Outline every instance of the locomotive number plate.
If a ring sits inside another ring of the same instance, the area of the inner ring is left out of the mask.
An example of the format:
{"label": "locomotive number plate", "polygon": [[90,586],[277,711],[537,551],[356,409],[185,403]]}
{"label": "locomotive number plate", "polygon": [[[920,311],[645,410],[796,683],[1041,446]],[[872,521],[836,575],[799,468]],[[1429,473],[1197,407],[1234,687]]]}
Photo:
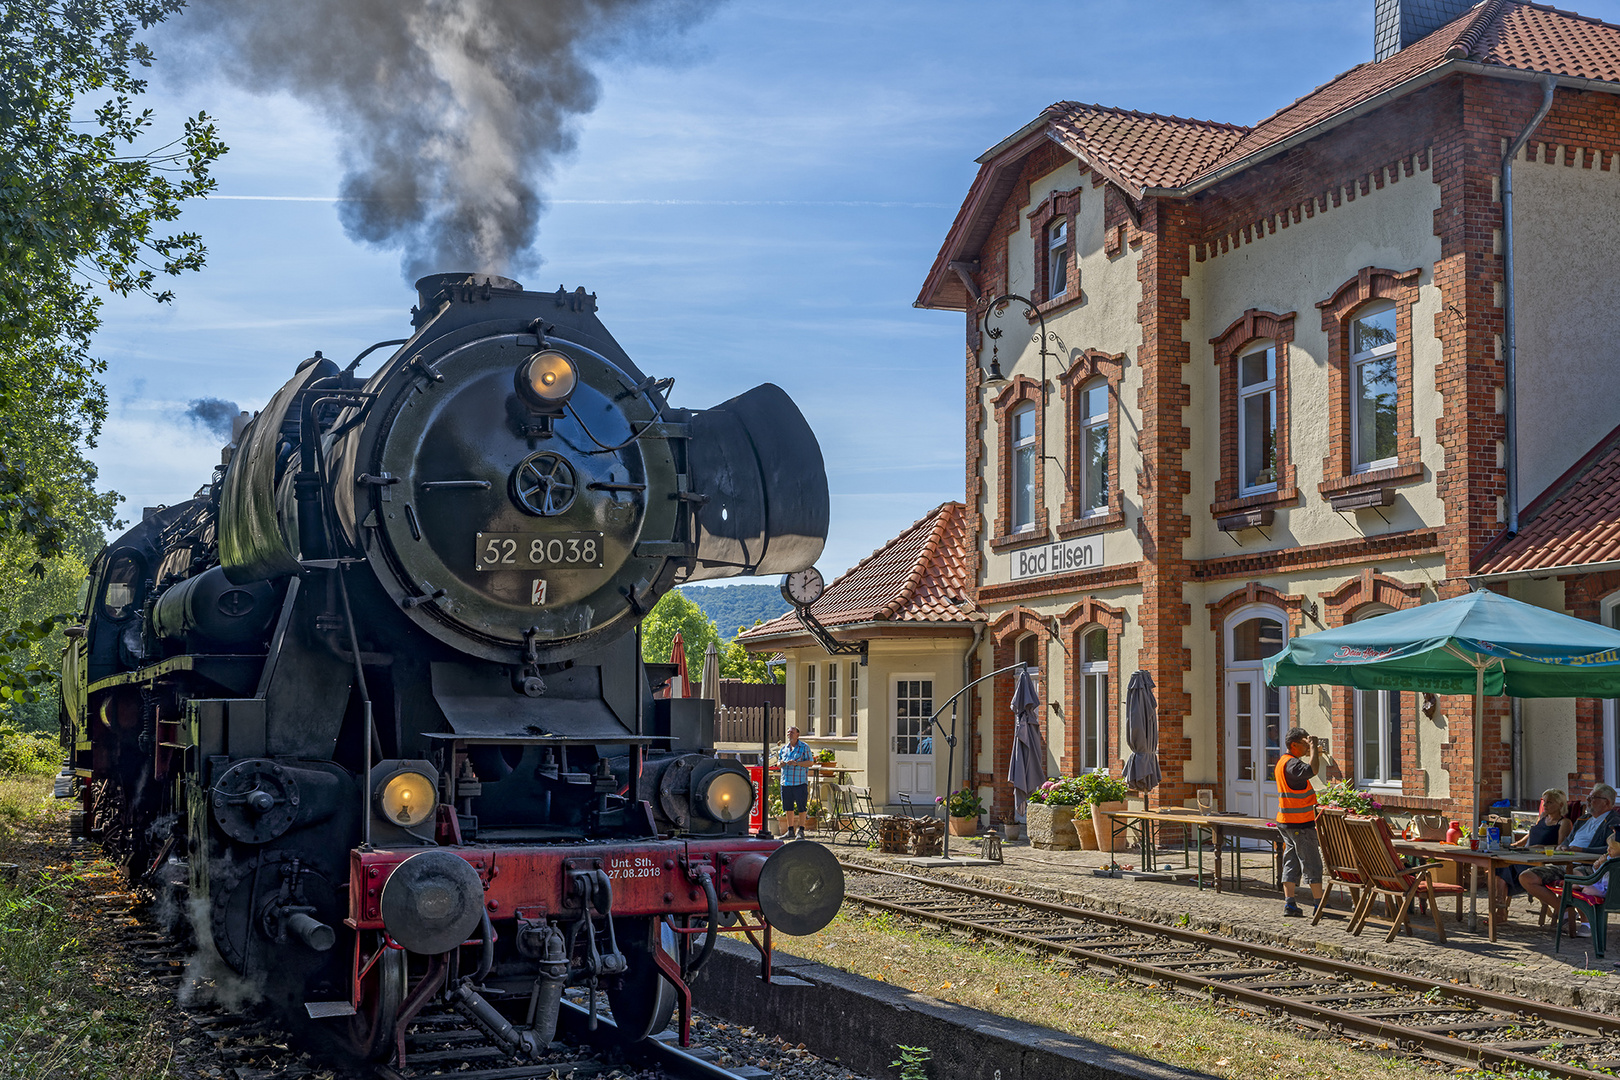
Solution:
{"label": "locomotive number plate", "polygon": [[539,537],[521,533],[480,533],[476,535],[475,567],[479,570],[524,570],[566,568],[600,568],[604,566],[603,532],[562,533]]}

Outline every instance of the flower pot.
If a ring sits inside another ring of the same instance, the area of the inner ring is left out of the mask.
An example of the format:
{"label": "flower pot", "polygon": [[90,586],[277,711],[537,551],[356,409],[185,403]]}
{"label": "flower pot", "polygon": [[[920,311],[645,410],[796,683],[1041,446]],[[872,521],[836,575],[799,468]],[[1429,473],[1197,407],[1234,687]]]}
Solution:
{"label": "flower pot", "polygon": [[994,826],[1001,831],[1004,840],[1014,841],[1020,838],[1022,827],[1022,823],[1016,822],[1002,822]]}
{"label": "flower pot", "polygon": [[1114,843],[1113,821],[1107,816],[1109,811],[1124,811],[1127,807],[1126,801],[1111,801],[1090,805],[1090,815],[1096,835],[1098,850],[1111,853],[1115,850]]}
{"label": "flower pot", "polygon": [[1079,839],[1079,845],[1082,850],[1094,851],[1098,849],[1098,837],[1094,824],[1089,816],[1078,816],[1073,819],[1073,824]]}
{"label": "flower pot", "polygon": [[949,819],[949,825],[950,835],[965,837],[978,835],[978,815],[957,817],[953,815]]}
{"label": "flower pot", "polygon": [[1030,841],[1033,847],[1050,850],[1071,850],[1078,847],[1078,835],[1072,825],[1075,806],[1037,803],[1028,803],[1026,824]]}

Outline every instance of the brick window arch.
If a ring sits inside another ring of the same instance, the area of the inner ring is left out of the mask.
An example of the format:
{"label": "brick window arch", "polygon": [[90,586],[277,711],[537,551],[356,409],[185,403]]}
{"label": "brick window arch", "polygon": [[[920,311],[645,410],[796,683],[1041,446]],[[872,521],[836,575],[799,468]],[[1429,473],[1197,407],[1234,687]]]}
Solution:
{"label": "brick window arch", "polygon": [[[1118,527],[1124,522],[1123,499],[1120,483],[1121,434],[1119,396],[1125,365],[1125,354],[1109,354],[1094,349],[1084,351],[1059,378],[1064,410],[1066,437],[1065,461],[1068,480],[1058,531],[1059,536],[1066,538]],[[1107,503],[1101,513],[1088,512],[1086,429],[1087,390],[1100,384],[1106,387],[1108,443],[1106,469]]]}
{"label": "brick window arch", "polygon": [[[1329,455],[1323,459],[1323,478],[1318,491],[1329,497],[1421,478],[1424,471],[1420,459],[1420,442],[1413,419],[1413,360],[1412,309],[1418,295],[1419,269],[1400,272],[1368,266],[1337,288],[1329,298],[1317,304],[1328,343],[1329,413]],[[1357,471],[1352,359],[1355,354],[1352,333],[1357,314],[1377,302],[1393,302],[1396,317],[1395,366],[1395,442],[1393,462],[1380,468]]]}
{"label": "brick window arch", "polygon": [[[1216,757],[1217,775],[1224,787],[1227,770],[1228,719],[1226,715],[1225,679],[1227,668],[1226,643],[1228,621],[1245,608],[1263,606],[1278,609],[1286,615],[1286,637],[1290,640],[1302,633],[1304,624],[1303,595],[1285,594],[1274,588],[1252,581],[1206,605],[1215,642],[1215,659],[1211,689],[1216,705]],[[1298,687],[1289,687],[1288,716],[1297,718],[1299,714]]]}
{"label": "brick window arch", "polygon": [[[1211,513],[1218,517],[1238,511],[1291,504],[1298,499],[1295,467],[1291,458],[1289,368],[1290,346],[1294,338],[1295,312],[1280,314],[1250,308],[1219,335],[1210,340],[1219,374],[1220,426],[1220,465]],[[1247,347],[1265,340],[1275,347],[1275,438],[1273,462],[1275,489],[1243,494],[1241,471],[1239,362],[1249,353]]]}
{"label": "brick window arch", "polygon": [[[1050,521],[1045,499],[1044,485],[1045,467],[1039,449],[1044,443],[1045,411],[1039,382],[1026,376],[1019,376],[1009,382],[994,402],[998,455],[996,535],[990,542],[992,549],[999,550],[1050,540]],[[1015,531],[1013,520],[1014,478],[1015,470],[1012,422],[1015,413],[1025,405],[1032,405],[1035,426],[1034,501],[1033,528]]]}
{"label": "brick window arch", "polygon": [[1120,706],[1124,692],[1121,655],[1121,640],[1125,623],[1125,611],[1088,596],[1075,604],[1059,618],[1059,631],[1065,644],[1066,673],[1064,703],[1064,739],[1059,762],[1065,775],[1073,775],[1088,766],[1085,753],[1087,705],[1088,701],[1087,636],[1100,630],[1106,637],[1106,698],[1109,705],[1102,718],[1097,759],[1090,765],[1107,768],[1123,757],[1123,742],[1120,732]]}
{"label": "brick window arch", "polygon": [[[1329,627],[1344,626],[1378,610],[1400,610],[1421,604],[1424,584],[1405,582],[1380,573],[1372,567],[1365,567],[1359,575],[1349,579],[1331,592],[1322,594],[1323,618]],[[1334,687],[1332,691],[1332,756],[1345,774],[1354,776],[1357,759],[1356,732],[1356,691],[1346,687]],[[1415,695],[1410,703],[1414,714],[1403,735],[1400,762],[1401,789],[1403,794],[1422,796],[1427,792],[1427,775],[1420,770],[1416,736],[1416,710],[1422,707],[1424,695]]]}
{"label": "brick window arch", "polygon": [[[1034,269],[1033,284],[1030,297],[1043,312],[1079,299],[1081,295],[1076,224],[1082,188],[1078,187],[1069,190],[1051,193],[1027,215],[1033,246]],[[1054,292],[1050,287],[1052,280],[1052,268],[1050,264],[1053,231],[1056,226],[1062,226],[1066,240],[1066,265],[1063,292]]]}
{"label": "brick window arch", "polygon": [[[991,806],[994,821],[1014,821],[1014,792],[1006,778],[1009,770],[1014,729],[1011,705],[1017,682],[1015,672],[991,679],[991,700],[988,723],[980,720],[980,730],[990,729],[991,773],[979,775],[979,784],[993,787]],[[1033,636],[1037,642],[1037,656],[1044,655],[1053,633],[1050,622],[1032,609],[1021,606],[1000,613],[989,625],[994,670],[1008,667],[1017,662],[1020,643]],[[1044,739],[1049,726],[1046,722],[1053,683],[1047,664],[1041,664],[1036,681],[1036,688],[1042,703],[1042,733]]]}

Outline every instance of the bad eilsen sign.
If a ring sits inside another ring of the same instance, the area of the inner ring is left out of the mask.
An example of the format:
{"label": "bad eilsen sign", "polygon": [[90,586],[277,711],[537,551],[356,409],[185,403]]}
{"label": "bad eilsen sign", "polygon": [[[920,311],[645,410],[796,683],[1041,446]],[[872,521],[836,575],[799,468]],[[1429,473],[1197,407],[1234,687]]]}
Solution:
{"label": "bad eilsen sign", "polygon": [[1009,554],[1009,580],[1019,580],[1101,567],[1104,563],[1103,540],[1101,535],[1023,549]]}

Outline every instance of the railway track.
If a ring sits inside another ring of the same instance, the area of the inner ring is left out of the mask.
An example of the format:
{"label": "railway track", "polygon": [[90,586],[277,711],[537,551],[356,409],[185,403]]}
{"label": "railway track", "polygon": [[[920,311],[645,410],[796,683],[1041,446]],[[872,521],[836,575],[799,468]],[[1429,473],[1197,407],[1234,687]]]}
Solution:
{"label": "railway track", "polygon": [[1298,1025],[1449,1064],[1590,1080],[1613,1080],[1613,1074],[1598,1069],[1620,1069],[1620,1019],[1454,984],[1436,985],[1432,980],[1105,913],[844,862],[847,905],[939,925],[964,936],[999,939],[1028,952],[1053,956],[1080,968],[1120,975],[1150,986],[1172,989],[1251,1013],[1285,1017]]}
{"label": "railway track", "polygon": [[[608,1075],[677,1080],[760,1080],[773,1074],[753,1066],[721,1066],[718,1052],[701,1046],[686,1048],[656,1038],[626,1047],[619,1042],[609,1013],[599,1017],[596,1031],[589,1030],[587,1010],[565,999],[559,1025],[559,1038],[543,1061],[517,1063],[456,1012],[430,1009],[416,1017],[406,1037],[407,1063],[402,1069],[386,1063],[362,1072],[335,1073],[346,1080],[428,1080],[439,1076],[459,1080],[548,1080]],[[190,1049],[188,1066],[197,1074],[229,1080],[294,1080],[334,1075],[333,1067],[292,1044],[271,1020],[226,1011],[211,1005],[185,1005],[189,998],[208,995],[189,970],[190,949],[142,925],[119,942],[148,980],[172,993],[182,1012],[175,1040]]]}

